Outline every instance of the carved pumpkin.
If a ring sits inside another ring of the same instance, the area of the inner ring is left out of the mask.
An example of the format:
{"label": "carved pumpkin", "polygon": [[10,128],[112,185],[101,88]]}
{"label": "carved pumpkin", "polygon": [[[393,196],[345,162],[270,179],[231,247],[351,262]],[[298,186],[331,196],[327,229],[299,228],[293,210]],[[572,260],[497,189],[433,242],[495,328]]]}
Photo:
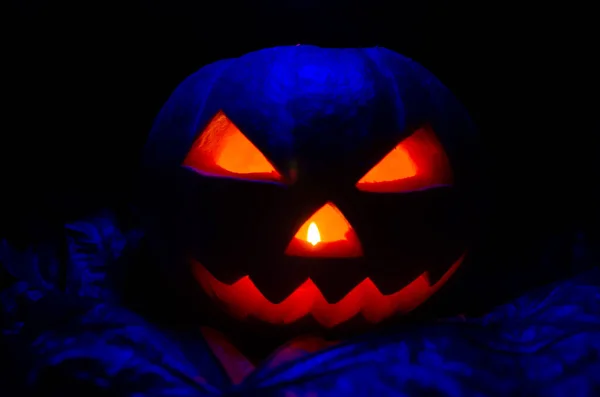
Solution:
{"label": "carved pumpkin", "polygon": [[455,272],[467,254],[473,230],[471,195],[473,183],[472,160],[474,129],[465,110],[437,79],[416,63],[384,48],[358,49],[326,49],[310,46],[270,48],[208,65],[189,77],[177,88],[159,114],[145,149],[145,163],[149,178],[147,194],[160,221],[163,238],[171,241],[184,266],[182,276],[192,278],[199,290],[233,318],[286,326],[309,317],[328,329],[360,316],[370,324],[413,310],[435,293]]}

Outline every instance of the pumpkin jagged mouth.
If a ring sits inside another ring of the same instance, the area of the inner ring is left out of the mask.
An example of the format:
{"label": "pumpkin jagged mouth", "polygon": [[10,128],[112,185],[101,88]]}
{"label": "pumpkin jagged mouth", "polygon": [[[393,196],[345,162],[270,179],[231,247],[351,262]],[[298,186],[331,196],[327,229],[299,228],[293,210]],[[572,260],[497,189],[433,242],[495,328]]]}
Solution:
{"label": "pumpkin jagged mouth", "polygon": [[255,285],[250,276],[245,276],[230,285],[223,283],[213,276],[203,265],[196,261],[192,261],[192,271],[203,290],[210,298],[223,304],[228,312],[235,318],[241,320],[251,317],[273,324],[289,324],[309,315],[325,328],[331,328],[350,319],[360,313],[368,323],[377,323],[395,314],[406,314],[420,305],[438,290],[452,275],[463,261],[466,254],[462,254],[450,267],[438,281],[432,285],[427,270],[399,291],[384,296],[368,276],[358,284],[337,303],[329,303],[310,277],[281,302],[275,303],[268,300]]}

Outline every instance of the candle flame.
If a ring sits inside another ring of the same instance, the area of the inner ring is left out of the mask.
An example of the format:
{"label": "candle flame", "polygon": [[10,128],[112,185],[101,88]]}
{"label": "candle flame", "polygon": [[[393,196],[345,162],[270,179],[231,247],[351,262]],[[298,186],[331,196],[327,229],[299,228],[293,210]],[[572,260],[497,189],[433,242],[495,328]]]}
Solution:
{"label": "candle flame", "polygon": [[314,246],[321,241],[321,238],[319,230],[315,222],[311,222],[308,228],[306,241],[307,241]]}

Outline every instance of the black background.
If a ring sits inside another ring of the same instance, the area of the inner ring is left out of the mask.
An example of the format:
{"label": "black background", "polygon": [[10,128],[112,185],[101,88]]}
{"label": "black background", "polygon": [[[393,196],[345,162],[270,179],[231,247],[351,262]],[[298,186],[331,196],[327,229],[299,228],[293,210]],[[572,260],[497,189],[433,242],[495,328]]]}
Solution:
{"label": "black background", "polygon": [[[12,9],[6,15],[3,52],[5,117],[1,135],[2,175],[1,235],[36,239],[47,224],[57,224],[107,205],[122,205],[130,200],[141,147],[155,115],[179,82],[206,63],[269,46],[303,44],[352,47],[380,45],[417,60],[441,79],[468,108],[480,129],[486,147],[493,204],[489,222],[490,246],[494,272],[523,275],[523,285],[543,282],[563,273],[540,259],[544,255],[564,265],[572,253],[568,247],[580,230],[592,235],[598,176],[596,136],[599,130],[598,104],[597,20],[592,11],[570,1],[569,5],[541,6],[500,2],[361,1],[290,1],[232,2],[180,1],[79,2],[80,5],[34,0],[9,3]],[[515,291],[502,285],[489,287]]]}

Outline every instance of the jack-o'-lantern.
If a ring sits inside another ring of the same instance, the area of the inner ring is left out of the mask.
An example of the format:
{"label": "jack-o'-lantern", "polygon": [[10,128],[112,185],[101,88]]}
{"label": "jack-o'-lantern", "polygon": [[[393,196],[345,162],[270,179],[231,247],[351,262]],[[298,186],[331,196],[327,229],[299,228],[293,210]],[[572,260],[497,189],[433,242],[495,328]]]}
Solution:
{"label": "jack-o'-lantern", "polygon": [[226,313],[237,320],[251,320],[274,325],[289,325],[308,317],[328,329],[358,317],[375,324],[397,314],[406,314],[422,304],[452,276],[467,254],[473,231],[471,188],[474,182],[472,157],[474,128],[464,108],[433,75],[414,62],[384,48],[356,49],[327,49],[304,45],[267,49],[208,65],[185,80],[173,93],[156,120],[144,153],[149,189],[165,238],[172,241],[184,267],[183,275],[194,280],[194,286]]}

